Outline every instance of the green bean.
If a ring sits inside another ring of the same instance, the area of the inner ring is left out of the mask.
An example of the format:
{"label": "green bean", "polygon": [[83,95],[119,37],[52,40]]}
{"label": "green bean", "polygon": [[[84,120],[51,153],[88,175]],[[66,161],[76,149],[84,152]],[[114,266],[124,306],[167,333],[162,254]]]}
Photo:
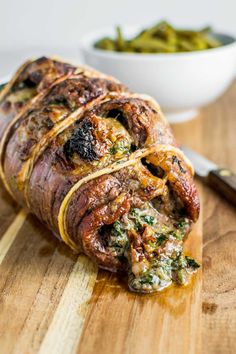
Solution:
{"label": "green bean", "polygon": [[145,39],[141,38],[138,38],[130,42],[130,47],[134,49],[135,51],[139,51],[141,52],[144,50],[148,50],[148,52],[173,52],[175,51],[175,47],[172,46],[163,40],[159,39],[149,38]]}
{"label": "green bean", "polygon": [[111,39],[107,37],[105,37],[95,43],[95,47],[99,49],[109,50],[111,51],[115,51],[116,49],[115,42]]}
{"label": "green bean", "polygon": [[121,29],[118,25],[116,28],[117,38],[117,49],[120,51],[124,50],[126,45],[125,46],[125,41],[122,34]]}
{"label": "green bean", "polygon": [[218,47],[223,44],[219,40],[212,35],[212,31],[210,27],[206,27],[198,31],[182,29],[176,29],[164,20],[155,25],[142,31],[134,37],[130,39],[125,39],[119,26],[116,27],[116,35],[115,39],[105,37],[96,42],[94,46],[99,49],[111,51],[146,53],[168,53],[192,51],[204,50]]}

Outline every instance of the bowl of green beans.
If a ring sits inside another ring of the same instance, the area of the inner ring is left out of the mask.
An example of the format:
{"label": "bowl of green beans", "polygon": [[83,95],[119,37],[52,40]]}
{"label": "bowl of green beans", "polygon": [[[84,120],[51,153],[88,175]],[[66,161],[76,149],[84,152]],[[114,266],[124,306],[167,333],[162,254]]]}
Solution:
{"label": "bowl of green beans", "polygon": [[133,91],[148,94],[157,100],[170,122],[175,122],[190,119],[197,115],[199,108],[217,99],[227,88],[235,76],[236,56],[236,42],[232,36],[214,32],[208,27],[199,30],[175,28],[164,20],[155,25],[145,29],[125,27],[119,27],[97,31],[85,37],[81,42],[80,47],[86,63],[97,69],[115,77],[124,83]]}

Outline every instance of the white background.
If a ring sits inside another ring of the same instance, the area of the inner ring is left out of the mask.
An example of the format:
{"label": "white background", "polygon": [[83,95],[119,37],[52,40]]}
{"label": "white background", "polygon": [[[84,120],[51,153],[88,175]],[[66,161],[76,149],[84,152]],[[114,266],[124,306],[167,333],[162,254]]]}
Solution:
{"label": "white background", "polygon": [[236,0],[119,0],[22,0],[0,0],[0,76],[8,74],[27,56],[45,54],[57,54],[80,60],[78,52],[78,42],[85,33],[104,27],[120,24],[150,25],[161,19],[166,19],[176,25],[187,26],[195,28],[210,24],[218,31],[228,32],[236,35]]}

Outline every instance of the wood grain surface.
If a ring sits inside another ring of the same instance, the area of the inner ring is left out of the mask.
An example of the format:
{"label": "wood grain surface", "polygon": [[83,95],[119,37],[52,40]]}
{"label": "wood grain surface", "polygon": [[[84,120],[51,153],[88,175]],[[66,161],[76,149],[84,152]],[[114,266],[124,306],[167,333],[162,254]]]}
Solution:
{"label": "wood grain surface", "polygon": [[[201,291],[201,270],[194,278],[191,284],[184,288],[175,287],[154,295],[139,295],[128,292],[124,281],[115,275],[100,270],[84,256],[77,257],[63,244],[57,240],[32,216],[19,209],[4,190],[0,188],[0,354],[68,353],[87,354],[99,353],[108,354],[124,353],[199,354],[235,353],[236,343],[236,226],[235,209],[198,180],[198,186],[201,196],[202,215],[187,242],[187,252],[201,261],[202,237],[202,223],[203,225],[203,291]],[[213,104],[203,109],[198,117],[190,122],[175,125],[173,129],[178,140],[223,166],[228,166],[236,172],[236,83],[222,98]]]}

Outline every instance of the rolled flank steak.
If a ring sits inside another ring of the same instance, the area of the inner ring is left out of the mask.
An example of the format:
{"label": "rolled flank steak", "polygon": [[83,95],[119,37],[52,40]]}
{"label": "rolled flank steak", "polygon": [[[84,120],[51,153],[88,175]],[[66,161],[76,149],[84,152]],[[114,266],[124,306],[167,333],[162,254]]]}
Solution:
{"label": "rolled flank steak", "polygon": [[192,274],[199,266],[193,259],[184,254],[183,249],[184,242],[199,214],[199,200],[193,180],[193,168],[178,147],[167,122],[163,116],[157,103],[150,97],[129,92],[126,87],[113,78],[86,67],[76,67],[58,60],[43,57],[33,61],[28,61],[22,65],[11,80],[0,90],[0,174],[5,187],[17,202],[32,212],[75,252],[84,253],[101,267],[113,272],[123,272],[127,278],[129,288],[133,291],[147,293],[162,290],[173,283],[186,284]]}

